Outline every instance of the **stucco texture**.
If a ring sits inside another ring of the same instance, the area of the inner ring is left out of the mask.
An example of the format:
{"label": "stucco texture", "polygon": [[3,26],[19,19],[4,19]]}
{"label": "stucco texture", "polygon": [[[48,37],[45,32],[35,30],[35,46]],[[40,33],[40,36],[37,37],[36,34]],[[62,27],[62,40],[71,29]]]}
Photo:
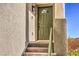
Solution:
{"label": "stucco texture", "polygon": [[66,20],[64,19],[56,19],[54,23],[54,51],[56,54],[61,56],[66,54],[67,52],[67,41],[66,43],[67,40],[66,35],[67,37],[66,32]]}
{"label": "stucco texture", "polygon": [[65,7],[64,3],[55,3],[55,17],[56,19],[60,19],[65,18]]}
{"label": "stucco texture", "polygon": [[5,55],[5,56],[9,55],[13,55],[11,56],[16,55],[14,56],[19,55],[17,56],[21,55],[25,47],[25,43],[26,39],[25,34],[26,34],[25,29],[26,31],[26,4],[20,4],[22,3],[18,4],[20,3],[14,4],[15,3],[11,4],[13,3],[9,4],[11,3],[7,4],[9,3],[6,4],[5,2],[4,4],[0,4],[0,55]]}

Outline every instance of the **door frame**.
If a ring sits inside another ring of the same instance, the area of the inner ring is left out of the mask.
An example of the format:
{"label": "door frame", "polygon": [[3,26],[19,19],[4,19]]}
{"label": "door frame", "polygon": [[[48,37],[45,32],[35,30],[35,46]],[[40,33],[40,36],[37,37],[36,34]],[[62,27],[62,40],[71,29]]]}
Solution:
{"label": "door frame", "polygon": [[[54,24],[55,14],[55,4],[54,3],[42,4],[41,4],[37,3],[39,4],[35,4],[31,5],[35,8],[35,41],[39,40],[38,39],[37,36],[38,38],[37,33],[38,33],[37,29],[38,31],[37,27],[38,23],[37,25],[38,19],[38,7],[52,7],[52,15],[53,23],[51,24]],[[54,31],[54,26],[52,27],[53,29]],[[53,39],[54,37],[54,36],[53,34]],[[52,33],[54,34],[54,32]]]}

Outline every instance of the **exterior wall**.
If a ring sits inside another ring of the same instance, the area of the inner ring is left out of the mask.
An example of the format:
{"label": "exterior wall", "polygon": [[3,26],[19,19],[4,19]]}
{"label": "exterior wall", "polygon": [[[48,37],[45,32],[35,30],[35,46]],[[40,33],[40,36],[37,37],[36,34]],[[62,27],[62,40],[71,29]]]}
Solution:
{"label": "exterior wall", "polygon": [[29,9],[28,7],[29,12],[28,10],[29,14],[29,41],[35,41],[35,15],[33,13],[32,8],[32,4],[28,4]]}
{"label": "exterior wall", "polygon": [[63,3],[55,3],[55,18],[57,19],[61,18],[59,19],[65,18],[65,7]]}
{"label": "exterior wall", "polygon": [[29,15],[28,8],[28,4],[26,4],[26,44],[25,44],[27,48],[27,45],[29,41]]}
{"label": "exterior wall", "polygon": [[66,47],[67,49],[66,42],[66,23],[65,19],[56,19],[54,25],[55,26],[54,29],[54,52],[58,54],[56,55],[65,55],[66,53]]}
{"label": "exterior wall", "polygon": [[20,4],[22,3],[18,4],[14,4],[10,3],[12,4],[8,3],[10,4],[6,3],[8,4],[3,3],[5,4],[0,4],[0,55],[21,55],[25,47],[26,35],[25,36],[26,32],[26,4]]}
{"label": "exterior wall", "polygon": [[54,52],[58,54],[56,55],[65,55],[67,51],[67,39],[66,35],[67,37],[66,32],[66,21],[65,17],[64,13],[65,15],[64,10],[64,4],[59,3],[61,4],[58,3],[56,4],[55,5],[55,14],[54,25],[53,23],[54,30],[53,28],[54,34],[53,33],[54,37]]}

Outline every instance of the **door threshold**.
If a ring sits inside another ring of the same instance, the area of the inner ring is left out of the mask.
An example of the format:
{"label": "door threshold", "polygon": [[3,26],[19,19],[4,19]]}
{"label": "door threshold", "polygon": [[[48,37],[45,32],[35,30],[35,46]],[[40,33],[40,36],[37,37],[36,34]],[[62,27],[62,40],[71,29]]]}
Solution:
{"label": "door threshold", "polygon": [[38,40],[36,41],[29,41],[32,43],[49,43],[49,40]]}

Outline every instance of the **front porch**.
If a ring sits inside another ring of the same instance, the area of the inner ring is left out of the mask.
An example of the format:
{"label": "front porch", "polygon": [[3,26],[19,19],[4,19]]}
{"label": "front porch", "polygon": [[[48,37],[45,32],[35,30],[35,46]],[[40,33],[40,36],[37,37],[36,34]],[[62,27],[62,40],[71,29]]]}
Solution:
{"label": "front porch", "polygon": [[[37,41],[33,41],[29,42],[28,46],[24,54],[24,56],[49,56],[49,44],[49,40],[39,40]],[[52,54],[50,56],[56,56],[56,53],[53,52],[55,51],[51,50],[50,54]],[[52,49],[55,47],[53,46],[52,46]],[[53,41],[52,44],[53,45]]]}

